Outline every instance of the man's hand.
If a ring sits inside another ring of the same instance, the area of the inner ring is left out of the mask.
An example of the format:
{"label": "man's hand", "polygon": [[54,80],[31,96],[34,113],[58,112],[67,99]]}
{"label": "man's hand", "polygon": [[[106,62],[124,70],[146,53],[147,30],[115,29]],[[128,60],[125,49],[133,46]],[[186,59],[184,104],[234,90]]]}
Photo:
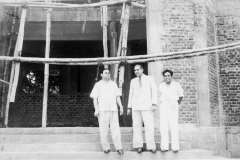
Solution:
{"label": "man's hand", "polygon": [[183,97],[179,97],[178,102],[179,106],[181,104]]}
{"label": "man's hand", "polygon": [[94,115],[96,117],[100,116],[99,115],[99,111],[97,110],[95,110]]}
{"label": "man's hand", "polygon": [[120,106],[120,116],[124,115],[123,114],[123,106]]}
{"label": "man's hand", "polygon": [[153,111],[157,110],[157,105],[156,104],[152,104],[152,109]]}
{"label": "man's hand", "polygon": [[131,115],[132,111],[132,109],[130,108],[128,108],[127,113],[127,115]]}

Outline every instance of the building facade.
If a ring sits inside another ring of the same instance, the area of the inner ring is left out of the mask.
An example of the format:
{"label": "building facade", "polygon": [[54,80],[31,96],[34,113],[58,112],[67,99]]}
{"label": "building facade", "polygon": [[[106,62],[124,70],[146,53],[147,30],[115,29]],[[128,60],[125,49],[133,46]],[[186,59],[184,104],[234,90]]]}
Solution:
{"label": "building facade", "polygon": [[[133,7],[131,11],[128,41],[128,55],[154,54],[205,48],[216,45],[226,44],[239,40],[240,25],[238,21],[240,13],[238,10],[240,3],[233,0],[228,1],[218,0],[146,0],[147,10]],[[145,72],[154,76],[156,83],[159,84],[162,79],[161,72],[165,67],[174,70],[174,78],[183,85],[185,97],[180,109],[179,123],[197,126],[240,126],[240,56],[239,49],[235,49],[211,54],[204,56],[155,62],[145,64]],[[48,126],[77,126],[92,127],[97,126],[97,121],[93,116],[93,105],[89,93],[93,85],[97,70],[97,66],[66,66],[50,65],[50,82],[48,106]],[[52,10],[51,46],[50,57],[67,58],[103,57],[102,40],[102,33],[99,9],[75,9],[73,10]],[[10,105],[9,120],[9,127],[34,127],[41,126],[44,66],[39,64],[22,63],[16,98],[16,102]],[[28,9],[22,56],[31,57],[44,57],[46,13],[44,9]],[[1,10],[0,55],[12,55],[17,34],[21,9],[10,9],[5,7]],[[114,6],[109,9],[109,29],[108,34],[109,56],[113,56],[114,40],[118,39],[120,28],[119,20],[121,13],[121,6]],[[123,101],[127,104],[129,81],[133,76],[132,65],[128,65],[125,79]],[[7,93],[7,86],[1,83],[1,116],[3,119]],[[10,64],[0,62],[1,67],[0,78],[9,80]],[[131,126],[131,117],[124,114],[121,118],[121,126]],[[74,0],[73,3],[81,3],[81,1]]]}

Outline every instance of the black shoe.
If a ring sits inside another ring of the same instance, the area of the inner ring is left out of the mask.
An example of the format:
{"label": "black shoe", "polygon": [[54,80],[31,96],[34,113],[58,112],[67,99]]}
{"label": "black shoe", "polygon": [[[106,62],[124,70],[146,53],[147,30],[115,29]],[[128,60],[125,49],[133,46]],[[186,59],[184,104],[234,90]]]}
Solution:
{"label": "black shoe", "polygon": [[110,149],[108,149],[106,150],[102,151],[106,154],[110,152]]}
{"label": "black shoe", "polygon": [[142,148],[138,148],[137,151],[138,153],[142,153],[143,151],[143,149]]}
{"label": "black shoe", "polygon": [[167,149],[163,149],[163,150],[160,151],[162,152],[167,152],[168,150]]}
{"label": "black shoe", "polygon": [[150,149],[150,152],[155,153],[158,151],[156,149],[152,149],[151,151]]}
{"label": "black shoe", "polygon": [[123,149],[119,149],[121,150],[117,150],[117,151],[119,155],[123,155],[124,153]]}
{"label": "black shoe", "polygon": [[180,151],[178,150],[173,150],[172,149],[173,153],[178,153]]}

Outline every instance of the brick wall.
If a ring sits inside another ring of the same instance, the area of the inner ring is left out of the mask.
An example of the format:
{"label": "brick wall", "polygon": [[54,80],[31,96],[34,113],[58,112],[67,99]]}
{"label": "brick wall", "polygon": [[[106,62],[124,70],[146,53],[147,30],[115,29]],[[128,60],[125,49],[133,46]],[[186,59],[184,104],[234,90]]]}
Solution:
{"label": "brick wall", "polygon": [[[224,118],[225,125],[232,126],[240,126],[240,48],[235,50],[230,50],[221,53],[219,57],[220,69],[220,76],[221,90],[223,110],[225,115],[225,120]],[[240,11],[239,13],[240,2],[232,0],[227,1],[219,0],[217,4],[217,14],[216,18],[217,22],[216,21],[217,29],[217,36],[218,44],[225,44],[240,40]]]}

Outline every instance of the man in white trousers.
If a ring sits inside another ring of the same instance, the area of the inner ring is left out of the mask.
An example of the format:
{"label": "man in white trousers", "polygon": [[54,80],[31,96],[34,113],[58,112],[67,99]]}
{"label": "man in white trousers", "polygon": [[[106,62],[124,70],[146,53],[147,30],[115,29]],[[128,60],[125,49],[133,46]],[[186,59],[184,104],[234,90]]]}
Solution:
{"label": "man in white trousers", "polygon": [[173,73],[171,70],[164,70],[162,73],[164,80],[159,86],[160,100],[159,108],[160,118],[160,124],[161,144],[161,150],[164,151],[168,151],[169,149],[169,133],[170,131],[171,139],[171,148],[173,152],[178,152],[179,150],[179,130],[178,125],[179,109],[179,105],[180,105],[184,95],[183,94],[183,90],[180,84],[172,79]]}
{"label": "man in white trousers", "polygon": [[128,103],[128,115],[132,113],[133,129],[133,147],[138,151],[136,152],[141,153],[143,150],[143,142],[142,127],[144,123],[145,134],[145,137],[147,150],[149,150],[153,153],[157,152],[156,151],[156,146],[154,138],[154,110],[156,109],[157,99],[157,89],[153,79],[151,76],[148,76],[143,73],[143,69],[142,65],[138,64],[134,66],[134,72],[136,76],[136,78],[131,79],[130,87]]}
{"label": "man in white trousers", "polygon": [[101,143],[104,153],[109,153],[110,151],[110,145],[108,141],[108,137],[109,127],[110,127],[113,142],[118,153],[122,156],[123,152],[121,141],[121,137],[119,124],[118,109],[117,104],[119,105],[120,111],[120,115],[124,114],[123,113],[123,108],[120,97],[121,94],[115,82],[113,82],[110,78],[110,72],[108,68],[105,68],[100,71],[102,79],[95,84],[90,96],[93,100],[95,110],[94,115],[98,118],[100,134]]}

